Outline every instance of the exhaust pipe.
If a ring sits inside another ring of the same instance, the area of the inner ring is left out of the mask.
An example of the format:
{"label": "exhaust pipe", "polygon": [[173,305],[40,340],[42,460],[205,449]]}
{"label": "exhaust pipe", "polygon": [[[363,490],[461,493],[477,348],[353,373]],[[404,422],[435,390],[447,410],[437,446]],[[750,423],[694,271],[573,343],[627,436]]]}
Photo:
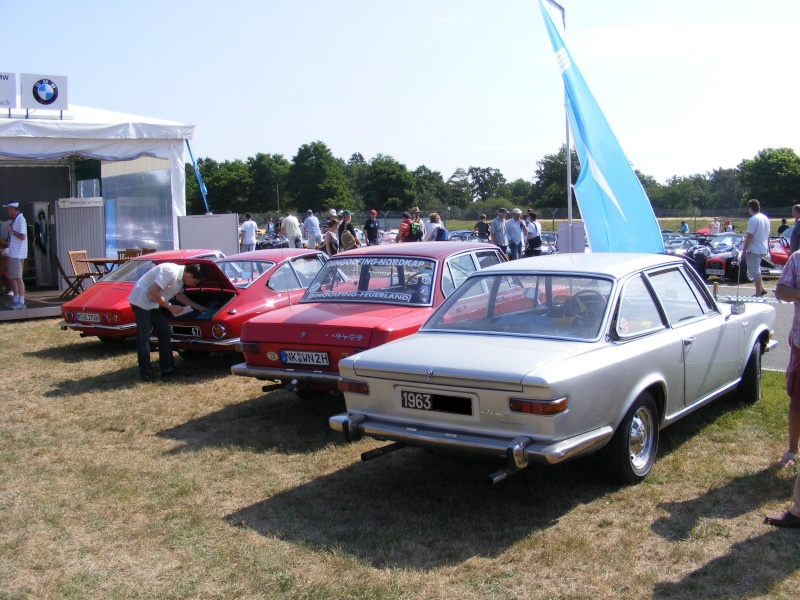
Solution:
{"label": "exhaust pipe", "polygon": [[285,385],[281,383],[277,383],[275,384],[262,386],[262,392],[271,392],[273,391],[285,389]]}
{"label": "exhaust pipe", "polygon": [[370,450],[361,454],[361,460],[364,461],[375,459],[403,448],[406,446],[400,442],[396,442],[389,445],[383,447]]}

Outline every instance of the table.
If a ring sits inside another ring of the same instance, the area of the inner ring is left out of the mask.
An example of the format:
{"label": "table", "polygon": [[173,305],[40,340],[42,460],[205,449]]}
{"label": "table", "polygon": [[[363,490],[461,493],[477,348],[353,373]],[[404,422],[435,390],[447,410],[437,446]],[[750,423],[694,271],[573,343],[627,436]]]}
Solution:
{"label": "table", "polygon": [[78,262],[94,265],[100,275],[104,275],[110,272],[113,268],[126,262],[131,259],[125,258],[100,257],[96,258],[91,258],[77,259]]}

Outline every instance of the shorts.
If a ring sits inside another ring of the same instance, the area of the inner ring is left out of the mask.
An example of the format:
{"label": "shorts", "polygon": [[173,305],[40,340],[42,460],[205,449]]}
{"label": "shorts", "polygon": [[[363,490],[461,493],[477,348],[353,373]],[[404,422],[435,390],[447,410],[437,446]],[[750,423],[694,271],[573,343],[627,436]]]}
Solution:
{"label": "shorts", "polygon": [[754,278],[760,275],[760,268],[763,255],[751,252],[747,252],[746,257],[747,273],[750,278]]}
{"label": "shorts", "polygon": [[23,270],[22,269],[24,259],[8,257],[8,279],[21,279]]}

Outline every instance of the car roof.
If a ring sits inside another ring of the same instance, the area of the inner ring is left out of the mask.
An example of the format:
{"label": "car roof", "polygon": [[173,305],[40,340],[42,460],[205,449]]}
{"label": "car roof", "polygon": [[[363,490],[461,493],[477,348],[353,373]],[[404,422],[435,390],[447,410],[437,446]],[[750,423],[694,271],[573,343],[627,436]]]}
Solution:
{"label": "car roof", "polygon": [[627,253],[601,253],[581,253],[561,254],[526,258],[494,265],[476,272],[482,275],[499,272],[518,272],[523,271],[553,273],[564,272],[589,273],[609,276],[619,278],[637,270],[665,265],[674,265],[687,264],[682,258],[659,254]]}
{"label": "car roof", "polygon": [[485,250],[496,247],[485,243],[455,242],[410,242],[362,247],[336,254],[333,258],[341,256],[353,257],[366,255],[375,256],[395,256],[400,255],[424,257],[428,258],[443,259],[458,251],[466,251],[473,248]]}
{"label": "car roof", "polygon": [[142,255],[131,260],[141,260],[166,261],[174,259],[192,258],[195,257],[209,255],[216,253],[219,250],[205,249],[182,249],[178,250],[171,250],[152,253]]}
{"label": "car roof", "polygon": [[263,260],[275,262],[279,262],[297,256],[311,254],[325,254],[319,251],[311,249],[287,248],[275,248],[273,249],[267,249],[244,252],[227,256],[223,261],[242,260]]}

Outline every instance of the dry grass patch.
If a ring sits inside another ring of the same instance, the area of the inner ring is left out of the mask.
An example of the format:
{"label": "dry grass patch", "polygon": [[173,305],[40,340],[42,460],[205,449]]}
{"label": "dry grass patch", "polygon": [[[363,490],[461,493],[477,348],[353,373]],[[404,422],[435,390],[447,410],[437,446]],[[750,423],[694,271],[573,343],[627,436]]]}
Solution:
{"label": "dry grass patch", "polygon": [[140,384],[133,345],[110,346],[58,330],[55,319],[0,325],[1,384],[5,392],[0,427],[0,597],[133,598],[594,598],[797,597],[800,535],[762,525],[764,512],[777,512],[787,505],[795,472],[766,469],[784,447],[786,402],[781,374],[765,373],[765,398],[752,407],[722,400],[663,432],[659,458],[651,477],[637,487],[608,486],[598,475],[593,458],[555,467],[535,466],[494,488],[485,483],[488,465],[449,462],[419,450],[406,450],[363,464],[360,453],[379,444],[366,440],[348,446],[327,426],[327,418],[345,407],[334,395],[303,403],[283,391],[263,395],[257,381],[228,375],[235,357],[183,364],[189,376],[171,384]]}

